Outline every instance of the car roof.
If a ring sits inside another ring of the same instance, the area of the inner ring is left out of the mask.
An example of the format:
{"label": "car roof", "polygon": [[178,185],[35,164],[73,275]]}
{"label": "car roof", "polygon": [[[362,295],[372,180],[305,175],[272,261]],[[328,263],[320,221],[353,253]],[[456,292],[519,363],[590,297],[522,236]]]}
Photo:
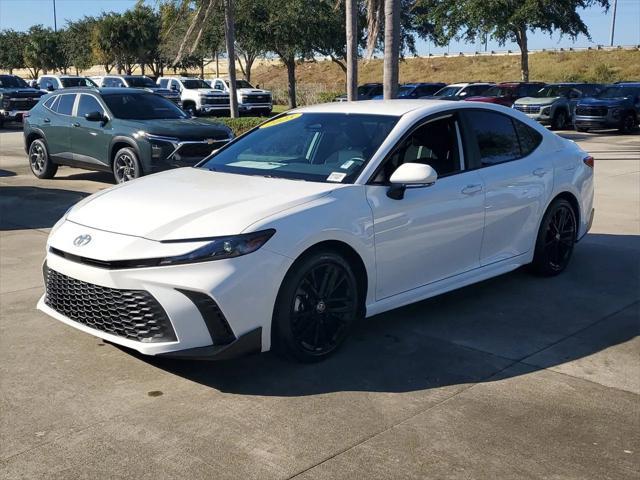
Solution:
{"label": "car roof", "polygon": [[640,87],[640,82],[615,82],[617,83],[606,85],[609,87],[616,87],[614,86],[623,87]]}
{"label": "car roof", "polygon": [[295,109],[289,112],[304,113],[339,113],[362,114],[374,114],[394,116],[402,116],[409,112],[419,109],[434,110],[442,106],[452,106],[452,102],[441,100],[412,100],[395,99],[391,100],[367,100],[351,102],[333,102],[329,103],[312,105]]}
{"label": "car roof", "polygon": [[122,93],[139,94],[143,94],[150,93],[142,89],[131,88],[115,87],[75,87],[71,88],[67,88],[50,93],[58,95],[61,94],[84,93],[93,92],[91,93],[106,94]]}

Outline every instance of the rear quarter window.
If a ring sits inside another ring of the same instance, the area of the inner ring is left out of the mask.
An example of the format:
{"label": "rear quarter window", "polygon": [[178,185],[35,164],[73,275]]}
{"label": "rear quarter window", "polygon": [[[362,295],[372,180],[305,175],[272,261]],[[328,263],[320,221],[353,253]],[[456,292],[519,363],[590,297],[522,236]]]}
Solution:
{"label": "rear quarter window", "polygon": [[541,143],[543,138],[541,134],[534,129],[517,120],[512,120],[520,143],[521,156],[524,157],[532,153]]}

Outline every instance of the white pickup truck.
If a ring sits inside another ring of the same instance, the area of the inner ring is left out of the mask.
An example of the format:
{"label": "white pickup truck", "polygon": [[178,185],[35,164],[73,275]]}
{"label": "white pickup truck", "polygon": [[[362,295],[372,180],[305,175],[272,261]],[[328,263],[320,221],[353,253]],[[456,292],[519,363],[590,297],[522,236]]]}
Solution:
{"label": "white pickup truck", "polygon": [[182,108],[193,116],[210,114],[218,112],[228,112],[230,108],[229,94],[212,88],[202,80],[197,78],[179,77],[159,77],[156,83],[161,87],[180,92]]}
{"label": "white pickup truck", "polygon": [[[250,83],[245,80],[236,80],[236,87],[238,106],[240,113],[255,112],[259,114],[270,114],[272,110],[272,96],[270,91],[265,90],[253,87]],[[213,78],[215,79],[205,80],[215,91],[230,93],[228,80],[220,78]]]}

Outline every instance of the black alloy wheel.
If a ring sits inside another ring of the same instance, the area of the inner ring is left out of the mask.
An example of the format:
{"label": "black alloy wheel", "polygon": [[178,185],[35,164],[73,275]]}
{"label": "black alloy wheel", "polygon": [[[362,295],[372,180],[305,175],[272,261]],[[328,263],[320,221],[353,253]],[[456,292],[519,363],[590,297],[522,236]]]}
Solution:
{"label": "black alloy wheel", "polygon": [[343,257],[333,252],[321,252],[302,259],[287,276],[279,293],[274,318],[274,346],[276,350],[303,362],[313,362],[321,360],[333,353],[346,339],[353,325],[362,312],[360,293],[356,277],[351,267]]}
{"label": "black alloy wheel", "polygon": [[565,128],[567,122],[567,118],[566,113],[564,110],[558,110],[554,116],[552,124],[554,130],[561,130]]}
{"label": "black alloy wheel", "polygon": [[626,134],[631,133],[634,129],[636,124],[634,115],[630,113],[627,113],[623,118],[621,123],[620,132]]}
{"label": "black alloy wheel", "polygon": [[577,223],[575,213],[570,203],[563,199],[558,199],[549,207],[541,225],[537,239],[532,267],[536,273],[546,276],[556,275],[564,271],[570,261],[577,235]]}
{"label": "black alloy wheel", "polygon": [[124,183],[140,177],[142,173],[140,165],[136,153],[130,148],[122,148],[116,153],[113,164],[113,169],[114,177],[117,183]]}
{"label": "black alloy wheel", "polygon": [[49,179],[54,177],[57,172],[58,165],[51,162],[45,142],[41,139],[37,139],[32,141],[29,147],[29,164],[32,172],[37,178],[44,179]]}

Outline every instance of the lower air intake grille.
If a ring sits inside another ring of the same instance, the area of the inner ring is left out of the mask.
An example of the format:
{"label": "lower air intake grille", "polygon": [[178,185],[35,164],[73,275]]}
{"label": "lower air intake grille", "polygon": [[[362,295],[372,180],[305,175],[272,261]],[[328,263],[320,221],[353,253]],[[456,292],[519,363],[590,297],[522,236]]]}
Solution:
{"label": "lower air intake grille", "polygon": [[74,321],[95,329],[121,337],[142,342],[163,342],[176,340],[175,333],[163,308],[151,294],[142,290],[123,290],[104,287],[74,279],[46,267],[44,271],[46,290],[44,303],[57,312]]}

